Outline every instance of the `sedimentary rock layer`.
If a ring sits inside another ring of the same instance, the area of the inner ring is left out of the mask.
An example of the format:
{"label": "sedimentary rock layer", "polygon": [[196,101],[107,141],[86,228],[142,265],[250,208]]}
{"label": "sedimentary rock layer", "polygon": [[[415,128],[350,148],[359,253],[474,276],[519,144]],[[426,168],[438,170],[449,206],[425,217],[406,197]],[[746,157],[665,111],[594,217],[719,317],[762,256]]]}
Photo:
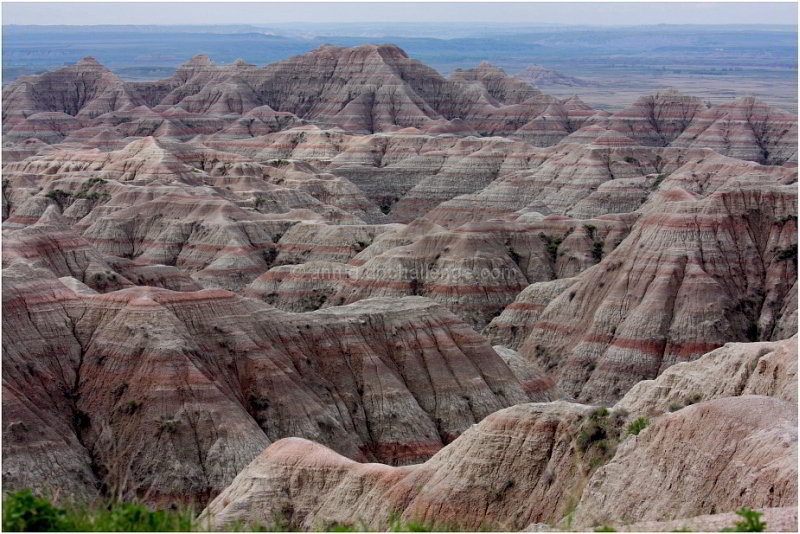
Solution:
{"label": "sedimentary rock layer", "polygon": [[[596,428],[596,420],[606,416],[589,406],[559,402],[515,406],[492,414],[423,464],[398,468],[353,462],[317,444],[298,439],[283,439],[266,449],[207,508],[200,517],[219,528],[237,521],[269,521],[278,514],[291,526],[305,529],[328,528],[337,524],[357,525],[363,528],[387,529],[391,520],[412,521],[440,528],[516,530],[535,523],[590,529],[597,525],[612,525],[647,520],[666,520],[735,510],[744,505],[754,507],[796,507],[797,473],[797,418],[792,405],[779,399],[757,395],[707,401],[659,418],[637,435],[627,435],[608,464],[595,470],[581,451],[588,438],[582,434]],[[577,504],[573,524],[571,510]]]}
{"label": "sedimentary rock layer", "polygon": [[[290,314],[222,290],[178,292],[143,286],[100,294],[82,290],[23,259],[13,258],[4,269],[4,387],[8,392],[3,431],[16,432],[6,443],[6,483],[9,488],[46,479],[60,487],[91,492],[103,484],[123,484],[122,490],[157,500],[188,498],[200,502],[222,489],[269,441],[296,434],[327,444],[356,459],[403,463],[424,460],[472,424],[500,408],[530,399],[526,391],[541,395],[551,384],[544,375],[534,389],[535,369],[523,375],[525,385],[486,341],[453,315],[428,300],[419,297],[399,300],[375,299],[312,314]],[[28,432],[39,432],[44,440],[64,439],[74,457],[89,457],[95,467],[91,477],[71,464],[48,463],[26,472],[32,457],[25,444],[33,437]],[[46,413],[49,421],[41,431],[33,413]]]}

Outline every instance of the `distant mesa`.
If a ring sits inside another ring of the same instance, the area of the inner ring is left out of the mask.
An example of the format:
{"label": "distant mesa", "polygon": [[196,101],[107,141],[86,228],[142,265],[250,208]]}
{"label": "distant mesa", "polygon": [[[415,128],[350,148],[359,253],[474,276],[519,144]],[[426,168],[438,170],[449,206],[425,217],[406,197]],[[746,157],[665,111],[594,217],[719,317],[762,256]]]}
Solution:
{"label": "distant mesa", "polygon": [[77,65],[82,66],[97,66],[101,65],[99,63],[94,57],[90,56],[85,56],[84,58],[79,61],[78,61]]}
{"label": "distant mesa", "polygon": [[517,74],[518,77],[534,85],[542,86],[588,87],[596,84],[589,81],[578,78],[565,75],[555,70],[549,69],[537,64],[527,66],[522,72]]}

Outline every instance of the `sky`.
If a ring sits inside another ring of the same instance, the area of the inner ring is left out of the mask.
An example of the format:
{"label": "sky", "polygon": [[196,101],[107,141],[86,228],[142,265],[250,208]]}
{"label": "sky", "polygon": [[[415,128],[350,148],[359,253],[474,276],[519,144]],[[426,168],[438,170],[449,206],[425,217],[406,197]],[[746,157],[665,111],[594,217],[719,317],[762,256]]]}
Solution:
{"label": "sky", "polygon": [[491,22],[623,25],[658,24],[797,24],[797,3],[725,2],[683,3],[679,2],[591,3],[560,3],[432,2],[419,3],[361,2],[342,3],[334,2],[270,2],[151,2],[15,2],[3,1],[2,6],[2,24],[57,24],[80,25],[103,24],[266,24],[300,22]]}

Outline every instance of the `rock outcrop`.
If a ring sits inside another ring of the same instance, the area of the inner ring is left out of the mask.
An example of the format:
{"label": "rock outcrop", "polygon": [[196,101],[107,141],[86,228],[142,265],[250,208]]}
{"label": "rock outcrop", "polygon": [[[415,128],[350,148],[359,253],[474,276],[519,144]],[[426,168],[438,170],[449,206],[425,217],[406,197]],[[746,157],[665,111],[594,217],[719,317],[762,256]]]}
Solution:
{"label": "rock outcrop", "polygon": [[578,469],[571,443],[582,419],[592,410],[588,407],[561,402],[520,405],[492,414],[423,464],[399,468],[373,464],[357,464],[315,443],[297,439],[280,440],[265,450],[203,512],[201,520],[207,519],[219,528],[239,520],[255,520],[269,524],[274,515],[284,516],[291,526],[306,529],[323,528],[336,523],[364,525],[368,528],[386,529],[391,518],[403,521],[415,521],[441,528],[519,530],[532,521],[545,521],[562,517],[566,513],[579,484]]}
{"label": "rock outcrop", "polygon": [[797,404],[797,335],[785,341],[753,343],[730,343],[691,362],[677,364],[664,371],[657,379],[640,381],[614,406],[632,413],[650,416],[677,410],[704,400],[743,395],[762,395],[771,396]]}
{"label": "rock outcrop", "polygon": [[742,396],[704,402],[661,417],[639,434],[623,442],[614,458],[594,473],[575,511],[575,524],[581,526],[603,525],[609,522],[662,521],[713,513],[733,511],[744,505],[754,508],[792,506],[797,505],[797,416],[795,406],[780,399],[755,396]]}
{"label": "rock outcrop", "polygon": [[[185,499],[200,503],[226,486],[235,474],[271,441],[294,434],[322,442],[354,458],[399,463],[424,460],[475,422],[502,407],[529,400],[528,391],[541,395],[551,384],[544,375],[534,388],[535,370],[526,373],[516,360],[514,372],[480,335],[445,310],[424,298],[369,300],[312,314],[290,314],[218,289],[183,293],[143,286],[101,294],[82,290],[23,259],[12,258],[4,270],[4,404],[4,432],[13,432],[5,446],[6,487],[18,487],[34,480],[85,493],[106,487],[155,500]],[[48,462],[31,471],[24,467],[33,460],[25,444],[34,437],[28,432],[37,432],[43,448],[59,440],[73,463]],[[77,464],[82,456],[96,466],[91,477]]]}
{"label": "rock outcrop", "polygon": [[610,460],[599,455],[601,467],[589,459],[586,447],[600,439],[607,446],[611,436],[599,437],[595,433],[611,429],[599,423],[609,412],[563,401],[515,406],[490,415],[423,464],[401,467],[355,463],[317,444],[298,439],[282,439],[265,450],[204,511],[200,518],[218,528],[237,522],[255,521],[269,524],[278,516],[290,526],[307,530],[345,524],[367,529],[387,529],[393,521],[410,521],[436,528],[519,530],[532,523],[552,525],[556,530],[686,518],[709,513],[731,512],[741,507],[796,507],[797,480],[797,417],[791,404],[772,397],[744,396],[701,403],[659,418],[639,434],[625,437]]}
{"label": "rock outcrop", "polygon": [[[136,497],[161,506],[180,502],[209,507],[205,516],[221,526],[238,519],[270,521],[274,512],[304,530],[363,520],[371,528],[386,528],[389,517],[443,527],[521,529],[538,522],[561,528],[630,521],[664,521],[733,511],[738,505],[786,509],[796,505],[796,419],[797,245],[797,118],[749,97],[709,108],[697,98],[665,89],[613,114],[594,110],[578,97],[558,99],[486,62],[444,77],[391,44],[348,47],[328,46],[269,65],[219,64],[198,54],[159,82],[127,82],[89,57],[53,72],[22,78],[3,87],[3,487],[53,488],[67,495]],[[636,437],[626,435],[625,423],[646,416],[653,424]]]}

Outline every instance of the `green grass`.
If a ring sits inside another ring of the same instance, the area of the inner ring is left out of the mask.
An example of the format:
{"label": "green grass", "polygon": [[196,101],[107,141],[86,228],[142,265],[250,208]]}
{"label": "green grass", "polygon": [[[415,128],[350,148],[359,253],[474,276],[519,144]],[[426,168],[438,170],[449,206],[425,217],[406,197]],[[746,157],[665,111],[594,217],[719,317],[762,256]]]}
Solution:
{"label": "green grass", "polygon": [[114,502],[88,504],[70,502],[59,505],[53,504],[48,498],[35,496],[30,490],[22,490],[8,494],[3,503],[3,514],[2,523],[3,531],[26,532],[56,532],[60,531],[77,532],[81,531],[134,532],[156,531],[161,532],[173,532],[197,530],[198,525],[195,521],[193,512],[189,509],[177,510],[151,510],[143,504]]}
{"label": "green grass", "polygon": [[[153,510],[141,503],[107,501],[99,500],[90,504],[73,501],[55,504],[48,498],[35,495],[28,488],[8,494],[3,501],[2,531],[7,532],[200,532],[211,530],[212,526],[196,519],[193,510],[187,507],[180,509]],[[407,532],[458,531],[463,529],[451,525],[439,524],[433,525],[417,520],[404,521],[394,513],[388,518],[387,527],[389,532]],[[269,526],[256,522],[237,521],[227,526],[226,530],[236,532],[286,532],[295,530],[289,521],[276,517]],[[761,513],[745,507],[736,512],[743,519],[722,532],[760,532],[766,529],[768,523],[761,521]],[[332,532],[357,532],[371,530],[365,523],[325,523],[321,531]],[[575,508],[574,502],[568,508],[566,517],[567,529],[570,529]],[[594,532],[612,532],[616,530],[608,526],[599,526]],[[513,482],[509,481],[505,486],[513,488]]]}
{"label": "green grass", "polygon": [[735,513],[744,519],[744,520],[736,522],[732,528],[728,528],[721,530],[724,532],[761,532],[766,530],[767,524],[760,519],[763,514],[746,507],[743,507]]}
{"label": "green grass", "polygon": [[650,424],[650,420],[645,417],[640,417],[628,423],[627,429],[628,433],[633,435],[637,435],[643,430]]}
{"label": "green grass", "polygon": [[[155,510],[141,503],[116,501],[100,499],[90,503],[75,501],[55,503],[47,497],[35,495],[29,488],[10,493],[3,500],[2,531],[7,532],[206,532],[210,530],[221,530],[204,521],[199,521],[191,508]],[[235,521],[225,526],[225,531],[240,532],[288,532],[298,530],[283,514],[277,514],[269,525],[258,522]],[[418,520],[401,520],[396,514],[387,520],[388,530],[392,532],[420,532],[464,530],[445,525],[430,525]],[[363,521],[355,523],[325,523],[320,530],[330,532],[355,532],[371,530]]]}

